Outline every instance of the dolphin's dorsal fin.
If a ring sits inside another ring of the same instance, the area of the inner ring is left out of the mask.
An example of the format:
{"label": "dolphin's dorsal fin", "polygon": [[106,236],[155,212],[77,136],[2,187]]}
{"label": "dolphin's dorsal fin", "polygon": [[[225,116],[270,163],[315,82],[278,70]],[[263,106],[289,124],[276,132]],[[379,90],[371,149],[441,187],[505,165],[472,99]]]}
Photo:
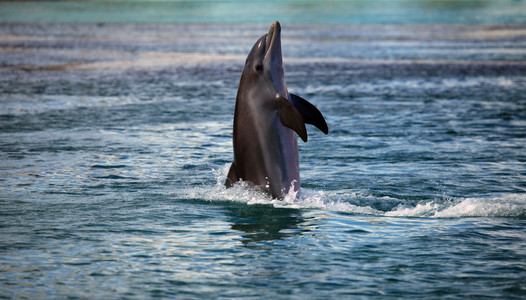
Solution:
{"label": "dolphin's dorsal fin", "polygon": [[307,132],[304,121],[302,116],[295,106],[285,98],[280,95],[277,99],[277,107],[278,113],[280,120],[284,126],[288,127],[296,132],[301,138],[305,142],[307,142],[308,138]]}
{"label": "dolphin's dorsal fin", "polygon": [[302,117],[305,123],[313,125],[320,129],[323,133],[328,134],[328,127],[324,118],[320,111],[312,104],[306,100],[301,97],[291,93],[288,94],[294,106],[298,110]]}

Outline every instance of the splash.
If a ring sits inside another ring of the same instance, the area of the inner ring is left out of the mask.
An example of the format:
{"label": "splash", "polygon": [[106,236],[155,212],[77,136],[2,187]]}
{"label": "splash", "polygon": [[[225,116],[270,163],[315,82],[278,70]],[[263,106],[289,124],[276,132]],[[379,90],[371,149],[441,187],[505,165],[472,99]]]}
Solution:
{"label": "splash", "polygon": [[526,217],[526,194],[506,194],[499,197],[483,198],[460,198],[456,199],[446,198],[428,201],[402,200],[384,196],[380,197],[358,192],[338,191],[316,191],[304,188],[300,191],[295,191],[291,188],[288,194],[281,200],[274,199],[264,192],[246,182],[238,182],[232,188],[226,189],[223,184],[226,178],[229,166],[225,165],[221,169],[213,170],[216,182],[211,191],[209,187],[194,188],[186,191],[188,197],[203,199],[207,201],[230,201],[252,205],[270,205],[276,208],[307,209],[312,209],[353,214],[395,217],[453,218],[480,217]]}
{"label": "splash", "polygon": [[[228,173],[229,165],[225,165],[221,169],[213,170],[216,182],[211,191],[209,187],[200,187],[187,190],[187,197],[202,199],[209,201],[231,201],[253,205],[259,204],[270,205],[276,208],[307,209],[316,209],[330,211],[342,212],[354,214],[380,215],[382,212],[370,206],[357,203],[359,201],[349,201],[349,194],[339,194],[335,192],[314,191],[304,188],[300,191],[296,191],[291,187],[288,192],[282,200],[274,199],[260,189],[246,182],[238,182],[231,188],[225,189],[224,182]],[[352,193],[351,198],[355,195]],[[357,199],[360,197],[356,194]]]}
{"label": "splash", "polygon": [[395,209],[384,214],[388,216],[425,217],[444,218],[473,217],[526,217],[526,194],[506,194],[499,197],[483,198],[471,198],[451,199],[444,201],[440,201],[436,200],[418,204],[414,207],[401,205]]}

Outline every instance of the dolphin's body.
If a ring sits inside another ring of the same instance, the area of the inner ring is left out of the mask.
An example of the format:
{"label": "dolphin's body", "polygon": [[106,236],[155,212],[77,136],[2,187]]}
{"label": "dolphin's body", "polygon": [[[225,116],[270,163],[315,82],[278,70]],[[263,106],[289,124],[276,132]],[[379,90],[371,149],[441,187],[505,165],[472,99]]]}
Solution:
{"label": "dolphin's body", "polygon": [[301,97],[288,93],[284,78],[280,35],[281,29],[280,24],[276,20],[272,25],[268,33],[262,36],[254,45],[248,56],[241,77],[236,101],[233,130],[234,161],[231,165],[225,185],[229,187],[239,180],[249,182],[264,189],[275,198],[283,198],[292,187],[297,192],[300,187],[297,134],[306,142],[307,134],[305,123],[313,124],[327,135],[328,127],[322,115],[317,108]]}

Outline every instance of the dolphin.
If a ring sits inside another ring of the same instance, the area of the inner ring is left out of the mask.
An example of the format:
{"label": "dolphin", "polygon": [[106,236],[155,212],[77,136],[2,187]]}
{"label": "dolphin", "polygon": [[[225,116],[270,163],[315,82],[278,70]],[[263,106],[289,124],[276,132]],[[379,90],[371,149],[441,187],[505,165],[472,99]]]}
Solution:
{"label": "dolphin", "polygon": [[249,182],[261,188],[270,194],[273,198],[282,199],[290,190],[299,191],[300,187],[298,148],[297,135],[306,143],[308,137],[305,123],[314,125],[327,135],[328,129],[325,119],[316,107],[303,98],[288,92],[284,77],[281,47],[281,27],[279,22],[275,20],[267,34],[258,39],[249,53],[241,76],[236,99],[233,127],[233,144],[234,160],[229,170],[225,184],[227,188],[232,186],[239,181]]}

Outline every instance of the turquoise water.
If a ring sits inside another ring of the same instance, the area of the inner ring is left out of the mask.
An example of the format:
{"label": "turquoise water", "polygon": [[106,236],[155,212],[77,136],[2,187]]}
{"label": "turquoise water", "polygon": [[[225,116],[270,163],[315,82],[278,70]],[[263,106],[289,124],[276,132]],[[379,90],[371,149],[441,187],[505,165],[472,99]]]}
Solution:
{"label": "turquoise water", "polygon": [[[526,293],[526,35],[524,1],[396,1],[258,2],[240,6],[240,2],[0,2],[0,299],[43,298],[136,299],[155,298],[199,299],[204,298],[292,299],[393,298],[475,298],[522,299]],[[274,18],[281,20],[286,81],[290,91],[301,95],[321,109],[331,130],[327,136],[309,126],[309,143],[300,142],[300,168],[303,192],[278,201],[244,185],[226,190],[222,187],[232,158],[232,122],[237,86],[246,55],[256,40],[267,31]]]}
{"label": "turquoise water", "polygon": [[82,1],[4,2],[0,3],[0,20],[5,22],[70,23],[135,23],[204,24],[270,24],[277,19],[286,24],[358,25],[363,24],[524,24],[526,20],[526,2],[519,0],[462,0],[458,1],[444,0],[394,0],[314,1],[305,0],[291,1],[207,1],[203,0],[193,1],[164,0],[156,1],[126,1]]}

